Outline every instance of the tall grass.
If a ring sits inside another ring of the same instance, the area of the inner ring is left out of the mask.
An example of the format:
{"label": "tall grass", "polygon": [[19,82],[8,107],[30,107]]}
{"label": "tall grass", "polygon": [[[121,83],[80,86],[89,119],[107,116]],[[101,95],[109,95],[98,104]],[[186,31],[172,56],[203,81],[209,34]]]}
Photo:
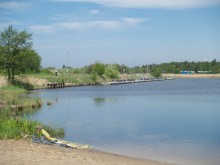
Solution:
{"label": "tall grass", "polygon": [[11,93],[15,94],[19,94],[24,93],[27,91],[25,89],[17,86],[12,85],[8,85],[6,86],[0,87],[0,94],[13,94]]}
{"label": "tall grass", "polygon": [[9,85],[0,88],[0,104],[1,104],[7,107],[7,106],[9,107],[18,105],[22,107],[29,107],[36,108],[41,107],[42,103],[41,99],[37,98],[28,98],[23,96],[22,94],[28,93],[26,92],[28,91],[23,88],[17,86]]}
{"label": "tall grass", "polygon": [[0,128],[0,139],[18,139],[23,137],[27,135],[30,137],[35,133],[35,126],[38,125],[42,125],[42,128],[46,130],[51,136],[56,137],[63,137],[64,135],[64,129],[60,128],[52,128],[49,126],[43,125],[36,121],[32,121],[27,119],[21,118],[16,119],[12,118],[8,118],[1,121]]}
{"label": "tall grass", "polygon": [[64,136],[64,130],[60,128],[54,128],[50,126],[44,125],[36,121],[34,121],[24,118],[23,115],[29,113],[34,113],[36,108],[40,107],[42,104],[41,105],[41,100],[37,98],[29,98],[22,96],[23,93],[24,95],[27,91],[23,88],[17,86],[7,85],[9,86],[1,87],[0,90],[0,139],[18,139],[23,137],[27,135],[30,136],[34,135],[36,125],[42,125],[42,128],[46,130],[51,136],[60,137]]}
{"label": "tall grass", "polygon": [[60,128],[54,128],[50,126],[41,124],[41,123],[37,121],[33,121],[22,117],[22,116],[17,114],[16,116],[13,111],[14,110],[7,109],[4,109],[0,110],[0,139],[18,139],[28,135],[28,137],[31,137],[35,132],[35,126],[37,125],[41,125],[43,129],[45,129],[51,136],[58,137],[63,137],[64,135],[64,129]]}

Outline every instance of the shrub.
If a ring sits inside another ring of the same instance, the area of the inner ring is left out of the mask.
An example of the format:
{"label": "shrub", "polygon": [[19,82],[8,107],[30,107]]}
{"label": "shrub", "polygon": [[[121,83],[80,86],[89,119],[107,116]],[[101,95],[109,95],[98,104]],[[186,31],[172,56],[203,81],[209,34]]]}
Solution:
{"label": "shrub", "polygon": [[158,68],[154,68],[153,70],[152,68],[151,75],[154,77],[160,77],[162,73],[162,69]]}

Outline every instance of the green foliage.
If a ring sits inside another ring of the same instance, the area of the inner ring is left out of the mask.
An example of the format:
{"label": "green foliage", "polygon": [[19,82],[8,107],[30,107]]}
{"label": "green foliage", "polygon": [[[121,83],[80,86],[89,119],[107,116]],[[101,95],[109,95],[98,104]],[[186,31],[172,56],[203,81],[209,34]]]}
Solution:
{"label": "green foliage", "polygon": [[162,73],[162,69],[160,68],[153,68],[151,72],[151,75],[154,77],[160,77]]}
{"label": "green foliage", "polygon": [[180,71],[195,71],[195,73],[198,73],[198,71],[211,71],[211,73],[220,73],[220,62],[217,62],[215,58],[213,61],[209,62],[190,62],[186,61],[182,62],[177,62],[165,63],[159,64],[143,65],[142,68],[145,69],[148,67],[151,72],[152,70],[152,68],[161,68],[164,73],[180,73]]}
{"label": "green foliage", "polygon": [[95,72],[91,74],[91,77],[92,81],[96,82],[97,80],[97,72],[96,74]]}
{"label": "green foliage", "polygon": [[37,124],[33,122],[30,122],[27,120],[18,119],[16,120],[12,118],[7,118],[9,119],[3,119],[5,120],[1,121],[0,130],[0,139],[9,139],[16,138],[14,139],[22,138],[22,136],[27,135],[33,135],[34,133],[34,126]]}
{"label": "green foliage", "polygon": [[24,50],[22,51],[21,51],[19,55],[20,59],[19,64],[19,68],[18,73],[39,73],[40,71],[41,57],[33,50]]}
{"label": "green foliage", "polygon": [[108,67],[107,66],[105,73],[105,75],[108,77],[106,78],[115,79],[119,78],[119,73],[116,67],[117,66],[112,65]]}
{"label": "green foliage", "polygon": [[5,87],[0,88],[0,106],[1,104],[0,111],[0,139],[18,139],[23,137],[26,135],[32,136],[34,133],[36,124],[37,125],[42,125],[43,128],[50,133],[51,136],[55,136],[62,137],[64,134],[64,130],[59,128],[52,129],[54,128],[52,127],[47,125],[43,125],[39,122],[26,119],[23,117],[28,113],[35,113],[37,107],[41,106],[42,104],[40,99],[36,98],[27,98],[19,94],[22,94],[26,92],[26,90],[19,88],[15,86],[10,85]]}
{"label": "green foliage", "polygon": [[53,74],[51,70],[48,68],[44,68],[40,70],[40,73],[43,74]]}
{"label": "green foliage", "polygon": [[100,76],[101,76],[105,73],[105,69],[106,69],[104,64],[100,63],[96,62],[98,63],[93,64],[92,68],[92,72],[96,73]]}
{"label": "green foliage", "polygon": [[12,109],[18,109],[18,105],[22,110],[25,110],[27,108],[36,109],[42,106],[42,102],[41,99],[37,98],[27,98],[20,94],[24,94],[28,91],[23,88],[16,86],[9,85],[0,88],[0,104],[4,106],[2,107],[11,107],[9,108],[15,107]]}
{"label": "green foliage", "polygon": [[[18,116],[14,118],[12,117],[6,117],[2,118],[1,116],[2,116],[0,113],[0,123],[1,121],[0,128],[0,139],[18,139],[23,137],[27,134],[30,138],[35,132],[35,126],[38,125],[42,125],[42,128],[46,130],[51,136],[58,137],[63,137],[64,135],[64,129],[58,128],[53,128],[49,126],[45,125],[43,125],[40,123],[36,121],[32,121]],[[0,110],[3,111],[5,110]]]}
{"label": "green foliage", "polygon": [[0,35],[0,70],[4,70],[7,74],[8,78],[8,81],[13,83],[14,85],[15,79],[15,75],[20,73],[29,72],[39,72],[41,60],[40,56],[33,50],[31,49],[32,47],[32,40],[31,38],[32,34],[28,33],[25,31],[17,32],[11,25],[3,31]]}

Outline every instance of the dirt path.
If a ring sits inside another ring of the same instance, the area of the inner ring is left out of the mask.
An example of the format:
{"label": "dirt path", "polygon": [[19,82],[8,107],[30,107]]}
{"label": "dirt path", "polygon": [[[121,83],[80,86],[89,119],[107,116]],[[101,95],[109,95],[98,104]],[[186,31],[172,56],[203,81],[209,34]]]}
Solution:
{"label": "dirt path", "polygon": [[34,164],[55,165],[61,164],[70,165],[127,165],[169,165],[164,163],[154,161],[138,159],[126,157],[108,153],[98,151],[89,149],[82,150],[78,149],[65,148],[57,146],[51,145],[46,145],[33,143],[29,140],[0,140],[0,164],[13,164],[36,165]]}
{"label": "dirt path", "polygon": [[7,84],[7,80],[4,78],[6,77],[0,76],[0,87],[5,86]]}

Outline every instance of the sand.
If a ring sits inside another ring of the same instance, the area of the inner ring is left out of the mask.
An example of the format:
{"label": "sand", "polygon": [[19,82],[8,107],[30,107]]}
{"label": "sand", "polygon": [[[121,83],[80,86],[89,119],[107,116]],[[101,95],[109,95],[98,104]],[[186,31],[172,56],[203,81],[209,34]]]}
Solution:
{"label": "sand", "polygon": [[7,85],[7,81],[6,78],[0,75],[0,87]]}
{"label": "sand", "polygon": [[56,165],[60,164],[71,165],[170,165],[162,162],[133,158],[117,155],[99,151],[92,149],[78,149],[64,148],[59,146],[53,145],[48,145],[32,143],[30,139],[26,140],[0,140],[0,164],[9,164],[36,165],[44,164],[45,165]]}
{"label": "sand", "polygon": [[166,77],[181,78],[220,78],[220,74],[163,74],[162,77]]}
{"label": "sand", "polygon": [[[24,83],[26,83],[38,86],[43,86],[41,87],[47,86],[45,85],[49,82],[45,79],[38,78],[32,77],[26,77],[19,79]],[[7,81],[6,77],[0,75],[0,87],[6,86],[8,84]]]}

